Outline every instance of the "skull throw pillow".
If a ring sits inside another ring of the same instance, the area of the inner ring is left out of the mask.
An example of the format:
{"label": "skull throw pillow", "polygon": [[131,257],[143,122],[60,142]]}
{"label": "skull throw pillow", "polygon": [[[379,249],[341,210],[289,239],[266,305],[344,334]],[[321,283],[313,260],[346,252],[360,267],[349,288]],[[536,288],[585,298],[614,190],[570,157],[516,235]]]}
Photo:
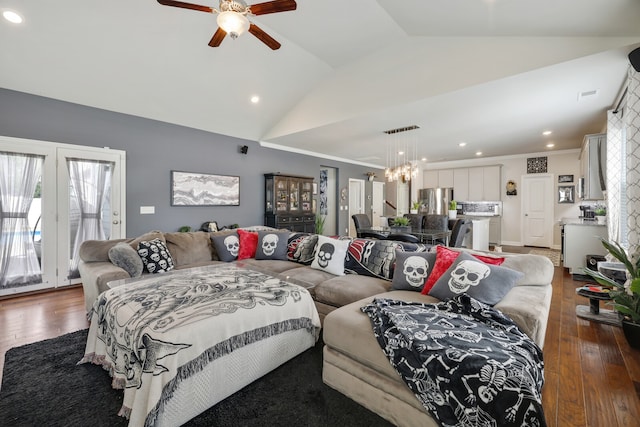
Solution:
{"label": "skull throw pillow", "polygon": [[407,252],[396,250],[395,270],[393,274],[392,289],[399,290],[408,290],[421,292],[429,275],[433,269],[436,259],[436,253],[418,252]]}
{"label": "skull throw pillow", "polygon": [[347,240],[341,240],[330,238],[325,236],[319,235],[314,254],[314,258],[311,267],[318,270],[322,270],[335,275],[344,275],[344,266],[347,250],[350,242]]}
{"label": "skull throw pillow", "polygon": [[150,273],[161,273],[173,270],[174,266],[172,257],[167,248],[166,244],[161,239],[154,239],[150,241],[141,241],[138,245],[138,253],[144,265],[145,270]]}
{"label": "skull throw pillow", "polygon": [[238,255],[239,247],[240,243],[239,238],[236,231],[235,233],[223,235],[215,235],[211,237],[212,242],[217,254],[219,261],[230,262],[236,260]]}
{"label": "skull throw pillow", "polygon": [[471,255],[463,252],[456,259],[446,272],[437,280],[429,294],[441,300],[445,300],[464,293],[479,301],[492,306],[500,301],[518,281],[524,277],[523,273],[515,270],[485,263]]}
{"label": "skull throw pillow", "polygon": [[289,232],[262,231],[258,231],[258,243],[256,251],[255,259],[260,260],[287,260],[287,247]]}

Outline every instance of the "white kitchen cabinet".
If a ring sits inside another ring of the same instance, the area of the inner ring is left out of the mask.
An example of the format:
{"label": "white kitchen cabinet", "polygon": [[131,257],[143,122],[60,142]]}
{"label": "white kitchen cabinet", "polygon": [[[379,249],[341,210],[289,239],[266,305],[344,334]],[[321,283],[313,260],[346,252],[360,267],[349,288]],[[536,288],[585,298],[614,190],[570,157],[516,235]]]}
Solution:
{"label": "white kitchen cabinet", "polygon": [[500,245],[501,239],[501,217],[491,217],[489,225],[489,243],[496,245]]}
{"label": "white kitchen cabinet", "polygon": [[582,194],[578,196],[585,200],[604,200],[603,189],[606,184],[606,134],[592,134],[585,136],[580,157],[581,163],[581,175],[583,182]]}
{"label": "white kitchen cabinet", "polygon": [[468,168],[457,168],[453,170],[454,192],[453,196],[456,201],[469,201],[469,177]]}
{"label": "white kitchen cabinet", "polygon": [[482,167],[468,168],[469,181],[468,188],[468,201],[480,201],[487,200],[484,197],[484,178],[483,180],[484,173]]}
{"label": "white kitchen cabinet", "polygon": [[574,220],[578,223],[565,223],[563,226],[564,230],[563,253],[563,266],[569,269],[571,274],[584,274],[582,269],[586,267],[586,255],[605,255],[606,251],[601,242],[601,239],[607,239],[607,227],[604,225],[590,224],[580,220]]}
{"label": "white kitchen cabinet", "polygon": [[438,170],[425,170],[423,173],[423,188],[437,188],[438,186]]}
{"label": "white kitchen cabinet", "polygon": [[498,201],[502,199],[500,194],[501,188],[501,166],[488,166],[483,168],[483,178],[484,200],[489,201]]}
{"label": "white kitchen cabinet", "polygon": [[444,169],[442,170],[438,170],[438,187],[443,188],[454,188],[454,178],[453,169]]}

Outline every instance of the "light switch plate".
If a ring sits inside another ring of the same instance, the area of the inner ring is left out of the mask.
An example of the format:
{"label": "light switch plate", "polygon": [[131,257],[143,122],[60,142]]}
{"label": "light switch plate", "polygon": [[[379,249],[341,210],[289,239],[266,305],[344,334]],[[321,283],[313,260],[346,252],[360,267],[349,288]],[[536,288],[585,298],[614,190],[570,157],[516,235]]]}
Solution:
{"label": "light switch plate", "polygon": [[155,207],[153,206],[141,206],[140,209],[140,214],[155,214]]}

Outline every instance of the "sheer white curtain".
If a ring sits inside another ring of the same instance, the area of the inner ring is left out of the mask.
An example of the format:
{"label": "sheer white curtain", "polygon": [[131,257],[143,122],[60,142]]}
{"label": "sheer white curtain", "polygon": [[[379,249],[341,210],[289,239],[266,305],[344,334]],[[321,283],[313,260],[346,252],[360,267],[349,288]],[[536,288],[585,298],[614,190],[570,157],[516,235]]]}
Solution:
{"label": "sheer white curtain", "polygon": [[34,245],[31,236],[28,220],[28,214],[41,173],[44,157],[25,154],[5,153],[0,153],[0,287],[10,287],[41,282],[41,272]]}
{"label": "sheer white curtain", "polygon": [[109,206],[108,197],[110,192],[111,176],[113,169],[113,163],[109,162],[94,161],[83,159],[67,159],[71,186],[70,201],[70,223],[72,248],[69,272],[69,278],[77,277],[78,273],[77,269],[79,258],[79,246],[86,240],[104,240],[108,238],[104,228],[102,220],[103,216],[110,217],[110,213],[105,212],[105,206]]}
{"label": "sheer white curtain", "polygon": [[607,209],[608,240],[619,242],[622,246],[627,247],[627,243],[626,210],[626,132],[625,115],[624,108],[621,108],[616,111],[612,110],[608,111],[607,116],[607,163],[606,167],[607,173],[606,197]]}

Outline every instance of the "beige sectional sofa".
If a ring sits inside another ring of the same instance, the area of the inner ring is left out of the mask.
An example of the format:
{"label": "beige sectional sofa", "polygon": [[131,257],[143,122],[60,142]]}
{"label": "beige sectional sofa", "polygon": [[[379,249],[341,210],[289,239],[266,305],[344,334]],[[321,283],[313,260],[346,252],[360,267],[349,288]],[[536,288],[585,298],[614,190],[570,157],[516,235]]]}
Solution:
{"label": "beige sectional sofa", "polygon": [[[99,294],[109,289],[108,282],[131,277],[125,270],[113,264],[108,257],[109,250],[118,243],[125,242],[137,249],[138,242],[158,238],[164,241],[173,259],[176,270],[212,264],[220,263],[210,236],[229,234],[233,231],[207,232],[171,232],[165,233],[154,231],[133,239],[122,239],[103,241],[88,240],[83,243],[80,248],[79,270],[83,285],[86,311],[89,311]],[[388,291],[391,287],[391,282],[374,277],[350,274],[338,276],[292,261],[278,260],[263,260],[247,259],[239,262],[255,267],[279,277],[307,287],[315,301],[321,320],[330,312],[337,308],[368,296]]]}
{"label": "beige sectional sofa", "polygon": [[[308,288],[315,301],[323,326],[324,351],[323,378],[325,383],[397,425],[404,426],[437,426],[435,422],[396,373],[375,340],[369,318],[359,309],[377,297],[429,303],[437,302],[436,298],[411,291],[393,290],[391,281],[365,275],[347,274],[340,277],[293,261],[248,259],[241,262]],[[108,250],[119,242],[125,242],[136,248],[139,241],[160,238],[165,241],[177,269],[220,263],[210,237],[224,232],[213,233],[200,232],[178,233],[151,232],[137,238],[106,241],[86,241],[81,246],[79,267],[84,289],[87,312],[99,294],[107,290],[109,281],[128,278],[129,274],[109,261]],[[531,337],[539,346],[543,346],[551,301],[554,267],[548,259],[542,256],[525,254],[497,254],[506,258],[502,266],[524,273],[524,277],[495,306],[514,320],[521,330]]]}

